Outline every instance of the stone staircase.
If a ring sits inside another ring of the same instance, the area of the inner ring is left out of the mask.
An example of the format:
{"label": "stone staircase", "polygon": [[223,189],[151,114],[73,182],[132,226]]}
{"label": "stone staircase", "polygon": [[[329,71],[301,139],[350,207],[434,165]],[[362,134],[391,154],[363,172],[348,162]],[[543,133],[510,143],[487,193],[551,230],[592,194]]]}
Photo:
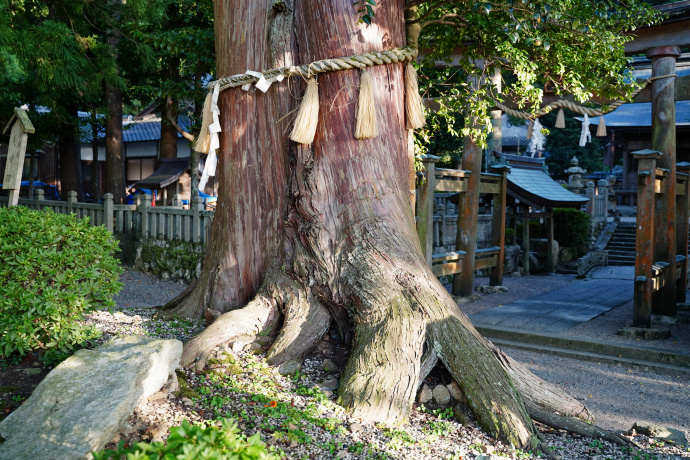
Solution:
{"label": "stone staircase", "polygon": [[635,257],[636,253],[635,249],[636,239],[636,224],[633,222],[620,222],[608,243],[605,249],[608,251],[608,265],[635,265]]}
{"label": "stone staircase", "polygon": [[[608,264],[621,266],[624,265],[635,265],[635,260],[636,228],[636,224],[632,222],[622,222],[618,224],[613,235],[605,248],[608,252]],[[688,249],[690,250],[690,244]]]}

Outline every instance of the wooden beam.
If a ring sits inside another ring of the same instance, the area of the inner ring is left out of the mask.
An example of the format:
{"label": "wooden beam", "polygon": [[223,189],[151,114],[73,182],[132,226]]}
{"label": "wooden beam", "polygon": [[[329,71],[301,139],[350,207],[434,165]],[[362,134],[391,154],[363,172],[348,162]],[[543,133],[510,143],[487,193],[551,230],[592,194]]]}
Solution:
{"label": "wooden beam", "polygon": [[678,21],[668,22],[655,26],[642,28],[635,31],[636,38],[625,44],[625,53],[629,55],[643,53],[649,49],[657,47],[670,46],[685,47],[690,46],[690,18]]}

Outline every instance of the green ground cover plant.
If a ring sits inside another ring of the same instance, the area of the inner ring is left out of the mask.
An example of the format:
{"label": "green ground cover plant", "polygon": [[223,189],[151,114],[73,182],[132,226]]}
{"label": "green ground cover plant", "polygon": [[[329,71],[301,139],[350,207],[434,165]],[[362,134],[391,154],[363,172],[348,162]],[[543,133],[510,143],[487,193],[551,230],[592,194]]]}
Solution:
{"label": "green ground cover plant", "polygon": [[35,211],[22,207],[0,208],[0,358],[25,355],[33,351],[40,351],[46,360],[57,360],[71,353],[76,347],[97,335],[95,329],[79,324],[84,313],[99,308],[110,308],[114,306],[113,296],[120,290],[119,276],[122,270],[113,254],[118,249],[106,227],[92,227],[87,219],[79,219],[74,215],[56,214],[49,210]]}

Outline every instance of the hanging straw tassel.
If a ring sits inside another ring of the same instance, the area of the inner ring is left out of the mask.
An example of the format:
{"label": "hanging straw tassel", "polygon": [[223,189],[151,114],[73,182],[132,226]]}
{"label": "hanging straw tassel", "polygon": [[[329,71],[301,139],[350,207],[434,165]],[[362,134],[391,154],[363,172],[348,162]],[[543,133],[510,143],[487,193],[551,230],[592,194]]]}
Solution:
{"label": "hanging straw tassel", "polygon": [[534,126],[534,122],[531,120],[530,119],[528,126],[527,134],[527,138],[530,139],[532,138]]}
{"label": "hanging straw tassel", "polygon": [[318,119],[319,106],[318,85],[315,77],[310,77],[307,83],[307,87],[301,104],[296,117],[293,129],[290,135],[290,139],[295,142],[302,144],[311,144],[315,136]]}
{"label": "hanging straw tassel", "polygon": [[412,64],[408,63],[406,67],[405,74],[406,112],[408,129],[419,129],[425,125],[425,118],[422,99],[419,93],[418,84],[418,79],[416,70]]}
{"label": "hanging straw tassel", "polygon": [[213,92],[209,90],[204,102],[202,112],[202,126],[196,141],[193,147],[195,151],[203,153],[208,153],[210,145],[210,134],[209,127],[212,118],[211,107]]}
{"label": "hanging straw tassel", "polygon": [[600,137],[604,137],[607,136],[607,132],[604,118],[603,113],[600,117],[599,122],[596,134],[596,136]]}
{"label": "hanging straw tassel", "polygon": [[558,112],[556,122],[555,124],[555,128],[561,128],[561,129],[565,128],[564,110],[561,107]]}
{"label": "hanging straw tassel", "polygon": [[356,109],[356,117],[355,138],[360,139],[366,139],[376,137],[378,134],[373,86],[370,74],[364,69],[361,73],[359,98]]}

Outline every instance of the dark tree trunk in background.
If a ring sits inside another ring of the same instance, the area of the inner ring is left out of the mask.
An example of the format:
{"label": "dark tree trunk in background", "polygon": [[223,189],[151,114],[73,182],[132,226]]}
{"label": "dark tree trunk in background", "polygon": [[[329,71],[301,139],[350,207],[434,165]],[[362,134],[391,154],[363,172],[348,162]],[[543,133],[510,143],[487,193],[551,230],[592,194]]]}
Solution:
{"label": "dark tree trunk in background", "polygon": [[121,204],[125,202],[126,195],[125,190],[125,176],[122,126],[122,91],[106,82],[105,88],[107,113],[106,120],[106,168],[105,189],[106,193],[111,193],[115,204]]}
{"label": "dark tree trunk in background", "polygon": [[77,191],[77,200],[84,201],[84,194],[82,184],[80,146],[80,141],[78,119],[78,111],[75,103],[70,108],[70,114],[69,119],[60,123],[58,145],[59,156],[60,192],[62,200],[67,200],[69,191]]}
{"label": "dark tree trunk in background", "polygon": [[[517,446],[532,446],[536,432],[522,399],[537,407],[547,407],[546,399],[567,415],[587,411],[580,403],[555,392],[543,395],[548,385],[509,361],[479,334],[427,266],[418,241],[409,195],[408,133],[405,125],[403,63],[368,68],[373,82],[380,136],[366,140],[353,139],[360,70],[349,70],[319,75],[320,111],[317,133],[312,145],[297,145],[287,139],[289,115],[298,105],[305,86],[304,80],[296,77],[272,86],[267,93],[228,88],[220,96],[222,132],[218,166],[219,202],[200,280],[167,306],[167,313],[198,317],[208,308],[226,313],[184,346],[183,363],[189,365],[207,356],[206,350],[230,341],[249,342],[259,334],[281,328],[266,358],[275,364],[304,356],[319,342],[333,320],[353,351],[340,379],[339,402],[365,421],[406,423],[420,381],[432,367],[421,364],[441,361],[460,385],[481,425],[492,435]],[[403,0],[378,1],[374,25],[360,25],[351,0],[291,0],[273,4],[251,0],[220,1],[215,2],[216,54],[219,58],[217,75],[234,75],[249,69],[264,69],[405,46]]]}
{"label": "dark tree trunk in background", "polygon": [[160,159],[167,158],[177,158],[177,136],[178,134],[176,128],[168,121],[168,117],[176,120],[178,115],[177,102],[174,98],[169,97],[161,100],[161,128],[160,151]]}

